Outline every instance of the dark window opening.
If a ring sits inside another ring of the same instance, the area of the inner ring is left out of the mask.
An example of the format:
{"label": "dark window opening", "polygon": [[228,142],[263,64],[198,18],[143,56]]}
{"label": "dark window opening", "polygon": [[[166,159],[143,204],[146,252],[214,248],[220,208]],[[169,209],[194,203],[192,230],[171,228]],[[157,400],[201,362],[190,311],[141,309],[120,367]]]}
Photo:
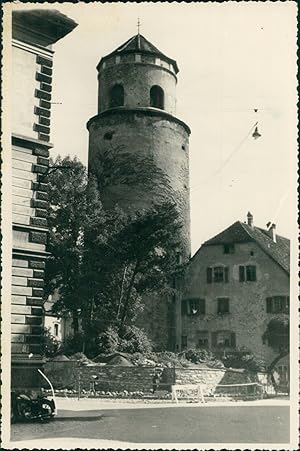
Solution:
{"label": "dark window opening", "polygon": [[270,297],[266,298],[266,309],[267,313],[289,313],[289,296],[272,296],[274,297]]}
{"label": "dark window opening", "polygon": [[220,266],[216,267],[213,267],[207,268],[207,283],[220,283],[225,282],[227,283],[229,279],[229,268],[224,266]]}
{"label": "dark window opening", "polygon": [[249,281],[256,281],[256,266],[252,265],[249,265],[245,266],[239,266],[239,278],[240,282]]}
{"label": "dark window opening", "polygon": [[182,315],[195,316],[201,315],[205,315],[205,299],[193,298],[191,299],[186,299],[182,300],[181,307],[181,311]]}
{"label": "dark window opening", "polygon": [[114,132],[106,132],[104,135],[104,139],[107,140],[111,140],[113,137]]}
{"label": "dark window opening", "polygon": [[110,108],[122,106],[124,105],[124,89],[122,85],[118,84],[114,86],[113,86],[110,91]]}
{"label": "dark window opening", "polygon": [[222,348],[220,349],[227,348],[235,348],[236,346],[236,339],[235,334],[234,332],[226,331],[221,331],[217,332],[213,332],[212,335],[212,347],[215,348]]}
{"label": "dark window opening", "polygon": [[217,313],[220,314],[225,314],[229,313],[229,298],[218,298]]}
{"label": "dark window opening", "polygon": [[224,244],[224,246],[223,251],[224,249],[224,254],[233,254],[234,252],[234,244],[232,243],[228,244]]}
{"label": "dark window opening", "polygon": [[162,88],[156,85],[154,86],[152,86],[150,90],[150,106],[153,107],[157,108],[164,109],[164,92]]}
{"label": "dark window opening", "polygon": [[59,328],[58,324],[54,324],[54,335],[57,336],[58,336],[58,332]]}
{"label": "dark window opening", "polygon": [[251,251],[250,254],[252,256],[254,256],[254,251]]}
{"label": "dark window opening", "polygon": [[206,331],[199,331],[198,333],[198,337],[197,348],[201,349],[202,348],[207,349],[209,346],[209,341],[208,332]]}

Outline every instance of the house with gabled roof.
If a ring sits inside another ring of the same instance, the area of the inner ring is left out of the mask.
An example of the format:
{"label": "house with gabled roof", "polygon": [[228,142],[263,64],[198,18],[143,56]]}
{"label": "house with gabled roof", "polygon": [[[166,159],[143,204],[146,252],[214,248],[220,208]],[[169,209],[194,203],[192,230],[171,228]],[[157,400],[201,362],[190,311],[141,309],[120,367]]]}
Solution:
{"label": "house with gabled roof", "polygon": [[231,351],[239,349],[246,349],[251,351],[258,357],[269,363],[274,358],[274,351],[264,342],[262,337],[269,321],[280,314],[289,314],[290,277],[289,279],[290,255],[290,240],[276,234],[276,225],[268,223],[266,229],[254,226],[252,213],[248,213],[246,223],[238,221],[234,223],[226,229],[204,243],[190,261],[186,276],[181,304],[181,336],[179,348],[183,349],[192,348],[205,348],[215,351]]}

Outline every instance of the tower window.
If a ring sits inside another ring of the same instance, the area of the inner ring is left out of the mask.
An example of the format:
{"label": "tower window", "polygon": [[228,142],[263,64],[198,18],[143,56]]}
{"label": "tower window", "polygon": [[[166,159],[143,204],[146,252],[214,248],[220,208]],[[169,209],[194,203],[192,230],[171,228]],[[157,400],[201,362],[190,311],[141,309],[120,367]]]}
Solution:
{"label": "tower window", "polygon": [[110,91],[110,106],[111,108],[121,106],[125,105],[124,104],[124,89],[122,85],[118,84],[117,84],[113,86]]}
{"label": "tower window", "polygon": [[156,85],[155,85],[151,87],[150,92],[150,106],[153,107],[157,108],[164,109],[164,92],[162,88]]}

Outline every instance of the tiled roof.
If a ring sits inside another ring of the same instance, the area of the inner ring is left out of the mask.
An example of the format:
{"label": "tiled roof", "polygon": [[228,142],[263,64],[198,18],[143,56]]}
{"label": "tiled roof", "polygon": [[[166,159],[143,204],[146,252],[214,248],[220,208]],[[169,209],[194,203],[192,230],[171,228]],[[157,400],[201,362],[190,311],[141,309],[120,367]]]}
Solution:
{"label": "tiled roof", "polygon": [[170,63],[174,64],[174,69],[176,73],[179,71],[176,61],[170,58],[165,55],[156,47],[143,36],[141,34],[137,34],[129,39],[112,52],[101,59],[103,60],[114,55],[120,55],[126,53],[133,53],[138,51],[142,53],[147,53],[158,56],[163,58]]}
{"label": "tiled roof", "polygon": [[276,244],[269,235],[267,230],[257,227],[252,227],[245,223],[237,221],[226,229],[209,240],[204,243],[203,246],[216,245],[232,243],[255,242],[261,247],[264,252],[281,266],[285,271],[289,273],[290,267],[290,240],[277,234],[276,237]]}

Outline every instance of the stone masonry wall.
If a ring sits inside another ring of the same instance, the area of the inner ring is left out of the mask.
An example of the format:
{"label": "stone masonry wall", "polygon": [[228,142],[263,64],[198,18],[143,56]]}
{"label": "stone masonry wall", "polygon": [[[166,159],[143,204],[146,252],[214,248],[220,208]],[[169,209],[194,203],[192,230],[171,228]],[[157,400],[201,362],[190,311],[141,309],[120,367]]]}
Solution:
{"label": "stone masonry wall", "polygon": [[[289,278],[287,273],[276,263],[254,242],[248,243],[235,244],[235,252],[231,254],[224,254],[222,245],[204,246],[193,259],[190,264],[186,280],[184,299],[195,298],[205,299],[206,306],[205,315],[198,315],[192,316],[182,315],[182,335],[187,336],[187,348],[197,348],[200,331],[207,331],[209,340],[209,348],[213,350],[212,334],[217,331],[226,331],[235,332],[236,340],[236,349],[243,348],[250,350],[258,357],[269,363],[275,355],[273,350],[263,342],[262,336],[270,320],[277,315],[273,313],[266,313],[266,298],[270,296],[289,296]],[[206,276],[206,268],[212,266],[223,266],[227,266],[229,273],[227,283],[207,283]],[[239,265],[256,265],[256,282],[239,282]],[[229,313],[221,315],[217,313],[217,297],[229,297]],[[235,349],[227,348],[228,352]]]}
{"label": "stone masonry wall", "polygon": [[[183,225],[182,232],[182,240],[185,254],[189,257],[190,251],[190,219],[189,196],[189,152],[188,143],[189,135],[186,127],[169,116],[153,114],[149,111],[124,111],[120,110],[110,114],[96,116],[88,122],[89,136],[89,171],[97,175],[97,157],[105,152],[111,152],[116,149],[121,152],[129,153],[138,158],[149,157],[153,159],[154,164],[165,173],[169,180],[172,192],[168,190],[163,191],[161,186],[155,186],[155,180],[151,191],[138,184],[129,186],[124,183],[107,187],[102,194],[104,205],[107,209],[116,204],[126,211],[137,211],[141,209],[148,209],[152,203],[172,198],[177,204]],[[107,140],[107,133],[111,136],[111,140]]]}
{"label": "stone masonry wall", "polygon": [[94,366],[80,367],[80,382],[82,388],[89,389],[91,381],[95,380],[97,383],[98,390],[125,391],[123,390],[132,391],[150,391],[153,387],[153,376],[155,372],[155,368],[149,367],[138,367],[104,366]]}
{"label": "stone masonry wall", "polygon": [[[81,390],[90,390],[94,381],[96,391],[122,392],[125,390],[129,392],[134,392],[139,391],[148,393],[152,391],[153,387],[153,377],[158,369],[154,367],[134,367],[112,366],[108,365],[102,366],[97,364],[93,365],[78,367],[74,362],[48,362],[45,366],[45,371],[56,389],[70,388],[78,390],[78,382],[80,379],[80,386]],[[199,369],[181,368],[165,368],[162,373],[158,389],[170,391],[172,384],[196,384],[201,383],[205,385],[204,394],[209,394],[214,393],[217,388],[218,384],[242,384],[258,380],[255,374],[251,374],[245,371],[226,369],[209,369],[203,368]]]}
{"label": "stone masonry wall", "polygon": [[[117,147],[122,152],[127,152],[138,157],[151,157],[155,165],[165,173],[171,186],[171,190],[156,185],[154,180],[152,189],[146,189],[139,183],[130,186],[124,183],[116,184],[108,187],[102,193],[102,198],[105,208],[110,208],[117,204],[125,211],[138,211],[149,208],[151,204],[172,199],[177,205],[183,227],[180,232],[180,238],[183,259],[186,260],[190,254],[190,219],[189,196],[189,177],[188,132],[185,126],[164,114],[155,115],[150,112],[122,111],[117,111],[113,114],[99,115],[91,120],[88,125],[90,134],[89,153],[89,167],[90,173],[97,174],[97,158],[104,152],[110,152]],[[153,296],[150,302],[145,300],[146,309],[139,319],[139,326],[145,329],[157,348],[161,350],[168,348],[168,341],[169,327],[166,300]],[[111,139],[107,141],[107,134],[111,135]]]}
{"label": "stone masonry wall", "polygon": [[121,84],[124,88],[124,106],[132,108],[139,107],[150,107],[150,90],[153,85],[158,85],[164,90],[164,110],[172,114],[176,114],[176,79],[175,75],[159,66],[139,63],[133,64],[123,64],[112,66],[100,71],[99,76],[99,98],[98,113],[110,108],[109,91],[116,84]]}

